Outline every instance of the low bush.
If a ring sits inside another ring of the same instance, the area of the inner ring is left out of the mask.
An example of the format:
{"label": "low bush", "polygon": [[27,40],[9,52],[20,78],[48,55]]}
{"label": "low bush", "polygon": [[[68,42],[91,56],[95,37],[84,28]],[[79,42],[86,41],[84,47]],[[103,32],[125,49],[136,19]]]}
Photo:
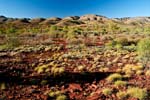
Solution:
{"label": "low bush", "polygon": [[111,95],[112,93],[112,89],[108,88],[106,88],[102,90],[102,93],[105,95]]}
{"label": "low bush", "polygon": [[51,91],[48,93],[49,97],[54,98],[56,99],[54,100],[67,100],[67,96],[65,95],[60,91]]}
{"label": "low bush", "polygon": [[150,63],[150,39],[144,39],[142,40],[138,43],[138,45],[137,50],[139,58],[143,65],[144,66],[146,67],[146,64]]}
{"label": "low bush", "polygon": [[6,43],[4,43],[4,44],[0,46],[0,49],[13,49],[19,47],[21,44],[21,42],[18,37],[7,37]]}
{"label": "low bush", "polygon": [[106,48],[111,49],[116,45],[116,42],[114,41],[109,41],[109,42],[105,44]]}
{"label": "low bush", "polygon": [[67,100],[67,97],[64,95],[60,95],[56,97],[56,100]]}
{"label": "low bush", "polygon": [[3,81],[3,83],[0,83],[0,90],[2,90],[6,89],[6,85]]}
{"label": "low bush", "polygon": [[117,73],[110,75],[107,79],[108,81],[113,82],[119,80],[123,79],[122,78],[122,75],[121,75]]}
{"label": "low bush", "polygon": [[132,45],[126,46],[125,46],[122,48],[131,52],[136,51],[137,47],[133,44]]}
{"label": "low bush", "polygon": [[124,45],[122,46],[128,45],[128,39],[125,37],[118,37],[120,38],[116,38],[115,40],[117,44],[119,44]]}
{"label": "low bush", "polygon": [[119,43],[115,45],[115,47],[117,50],[121,50],[123,48],[122,44]]}
{"label": "low bush", "polygon": [[136,99],[143,100],[148,100],[146,99],[148,94],[146,90],[144,89],[142,89],[137,87],[133,87],[128,89],[127,90],[127,94],[131,97],[138,98]]}
{"label": "low bush", "polygon": [[127,99],[127,95],[128,96],[126,92],[122,91],[118,91],[120,92],[116,92],[118,93],[116,94],[119,100],[123,100]]}
{"label": "low bush", "polygon": [[142,73],[143,67],[144,66],[139,65],[127,64],[126,66],[125,64],[125,68],[124,66],[122,70],[125,74],[134,74],[134,72],[137,72],[135,73],[140,74],[140,70]]}
{"label": "low bush", "polygon": [[127,82],[119,80],[115,82],[114,85],[117,86],[126,86],[127,84]]}

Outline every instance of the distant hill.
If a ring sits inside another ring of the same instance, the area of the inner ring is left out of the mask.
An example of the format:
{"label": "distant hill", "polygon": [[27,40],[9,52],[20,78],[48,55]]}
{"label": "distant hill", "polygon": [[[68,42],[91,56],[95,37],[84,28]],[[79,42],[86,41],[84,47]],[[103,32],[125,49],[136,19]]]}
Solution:
{"label": "distant hill", "polygon": [[16,24],[30,24],[28,25],[32,24],[35,25],[39,24],[46,25],[59,25],[61,26],[66,25],[68,26],[79,25],[94,23],[102,23],[104,24],[108,22],[114,22],[123,24],[132,25],[141,25],[150,24],[150,17],[133,17],[117,18],[109,18],[104,16],[91,14],[87,14],[89,15],[79,16],[71,16],[63,18],[59,18],[55,17],[51,18],[44,19],[46,18],[32,18],[34,19],[26,18],[9,18],[4,16],[0,16],[0,24],[11,24],[9,23]]}

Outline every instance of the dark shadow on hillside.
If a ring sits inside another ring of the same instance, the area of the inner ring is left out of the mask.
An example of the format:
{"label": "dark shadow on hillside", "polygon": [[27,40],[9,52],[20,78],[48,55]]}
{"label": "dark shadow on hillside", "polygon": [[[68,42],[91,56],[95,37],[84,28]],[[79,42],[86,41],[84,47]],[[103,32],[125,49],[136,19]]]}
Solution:
{"label": "dark shadow on hillside", "polygon": [[12,84],[29,85],[40,85],[41,81],[43,80],[47,80],[48,83],[46,84],[55,85],[57,84],[58,85],[70,83],[82,83],[80,84],[88,83],[92,83],[94,81],[98,81],[102,80],[114,72],[89,72],[91,73],[87,72],[77,73],[65,72],[64,74],[55,76],[56,77],[52,76],[48,76],[44,75],[40,76],[41,75],[37,76],[29,76],[25,77],[15,76],[9,76],[11,75],[4,73],[6,74],[0,75],[0,78],[1,76],[0,81],[1,81]]}

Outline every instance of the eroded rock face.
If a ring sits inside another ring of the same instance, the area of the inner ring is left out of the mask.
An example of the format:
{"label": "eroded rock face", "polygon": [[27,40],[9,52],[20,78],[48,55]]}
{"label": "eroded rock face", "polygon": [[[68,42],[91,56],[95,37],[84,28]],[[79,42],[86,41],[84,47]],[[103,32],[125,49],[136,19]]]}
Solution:
{"label": "eroded rock face", "polygon": [[52,17],[54,18],[49,18],[42,22],[41,24],[56,24],[63,19],[56,17]]}
{"label": "eroded rock face", "polygon": [[120,18],[120,20],[126,24],[135,24],[137,23],[141,24],[145,24],[150,23],[150,17],[127,17],[123,18]]}
{"label": "eroded rock face", "polygon": [[60,21],[57,25],[60,26],[69,26],[78,25],[85,24],[81,21],[77,20],[64,20]]}
{"label": "eroded rock face", "polygon": [[98,15],[94,15],[90,14],[91,15],[85,15],[80,17],[80,20],[87,21],[99,21],[104,19],[108,19],[106,17]]}
{"label": "eroded rock face", "polygon": [[0,16],[0,23],[2,23],[6,21],[8,19],[4,16]]}
{"label": "eroded rock face", "polygon": [[15,19],[13,22],[12,20],[12,23],[17,24],[22,24],[29,23],[29,19],[27,18],[23,18],[19,19]]}
{"label": "eroded rock face", "polygon": [[16,20],[18,20],[13,18],[9,18],[4,22],[9,23],[11,23]]}
{"label": "eroded rock face", "polygon": [[57,17],[53,17],[51,18],[46,19],[48,20],[55,21],[59,21],[63,19]]}
{"label": "eroded rock face", "polygon": [[31,19],[30,22],[30,23],[35,24],[43,22],[45,19],[43,18],[33,18],[35,19]]}
{"label": "eroded rock face", "polygon": [[77,20],[81,18],[78,16],[69,16],[71,17],[66,17],[62,20]]}

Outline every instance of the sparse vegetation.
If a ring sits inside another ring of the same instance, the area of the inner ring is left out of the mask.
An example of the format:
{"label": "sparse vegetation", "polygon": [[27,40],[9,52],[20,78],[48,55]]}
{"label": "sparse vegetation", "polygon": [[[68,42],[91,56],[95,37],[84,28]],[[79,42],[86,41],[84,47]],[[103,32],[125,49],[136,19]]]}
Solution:
{"label": "sparse vegetation", "polygon": [[146,100],[146,99],[148,95],[147,91],[144,89],[139,88],[137,87],[132,87],[134,88],[130,88],[127,90],[127,94],[132,97],[136,98],[140,100]]}
{"label": "sparse vegetation", "polygon": [[107,79],[108,81],[113,82],[118,80],[122,80],[122,75],[121,75],[117,73],[110,75]]}
{"label": "sparse vegetation", "polygon": [[113,90],[112,92],[112,89],[108,88],[106,88],[102,90],[102,93],[107,96],[112,94]]}
{"label": "sparse vegetation", "polygon": [[67,97],[64,95],[61,95],[57,96],[56,100],[67,100]]}
{"label": "sparse vegetation", "polygon": [[126,64],[128,65],[124,65],[126,66],[121,70],[128,75],[131,75],[137,73],[135,74],[140,74],[141,73],[142,75],[143,68],[144,67],[140,65],[136,65]]}
{"label": "sparse vegetation", "polygon": [[6,89],[6,85],[3,81],[1,84],[0,82],[0,90],[2,90]]}
{"label": "sparse vegetation", "polygon": [[52,98],[55,98],[57,100],[67,100],[67,97],[62,93],[60,92],[62,91],[50,91],[48,95]]}
{"label": "sparse vegetation", "polygon": [[138,47],[137,50],[139,55],[140,61],[144,64],[142,65],[146,67],[148,63],[149,65],[150,57],[150,40],[148,39],[144,39],[142,40],[138,43]]}
{"label": "sparse vegetation", "polygon": [[[65,19],[57,18],[43,19],[45,18],[31,19],[12,19],[12,22],[0,22],[0,77],[0,92],[0,98],[17,100],[23,99],[60,100],[103,100],[107,99],[120,100],[134,99],[145,100],[149,100],[149,82],[150,72],[148,68],[149,66],[150,51],[149,30],[150,25],[139,22],[132,21],[130,18],[124,19],[110,19],[106,17],[95,15],[87,15],[82,17],[74,16]],[[146,88],[148,89],[141,89]]]}
{"label": "sparse vegetation", "polygon": [[120,92],[116,92],[118,93],[116,94],[119,99],[119,100],[123,100],[127,99],[128,94],[124,91],[118,91]]}
{"label": "sparse vegetation", "polygon": [[128,39],[125,37],[119,37],[115,39],[116,43],[119,44],[124,45],[122,46],[128,45]]}
{"label": "sparse vegetation", "polygon": [[127,84],[127,82],[119,80],[115,82],[114,85],[117,86],[126,86]]}

